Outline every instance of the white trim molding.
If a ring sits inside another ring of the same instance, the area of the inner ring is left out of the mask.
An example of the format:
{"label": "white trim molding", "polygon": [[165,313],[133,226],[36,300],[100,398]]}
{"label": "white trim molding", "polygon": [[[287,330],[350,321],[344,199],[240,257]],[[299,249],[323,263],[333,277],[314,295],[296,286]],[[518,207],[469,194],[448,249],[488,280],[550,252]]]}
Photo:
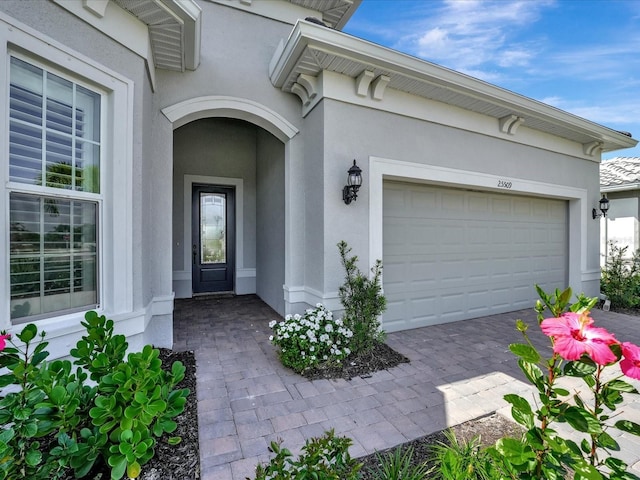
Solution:
{"label": "white trim molding", "polygon": [[256,102],[246,99],[227,96],[204,96],[186,100],[162,109],[162,113],[172,122],[174,129],[196,120],[204,118],[219,117],[233,118],[247,121],[263,128],[285,143],[299,132],[297,128],[278,113]]}
{"label": "white trim molding", "polygon": [[[532,195],[567,200],[569,205],[568,230],[569,234],[568,251],[568,281],[577,291],[581,290],[587,272],[587,223],[590,219],[587,202],[588,196],[587,189],[578,188],[555,184],[537,182],[520,178],[499,176],[478,172],[401,161],[371,156],[369,160],[369,259],[383,258],[383,184],[385,180],[396,180],[410,182],[418,182],[460,188],[472,187],[476,189],[514,194]],[[512,187],[507,191],[498,187],[500,181],[509,183]]]}
{"label": "white trim molding", "polygon": [[338,292],[323,293],[315,289],[305,286],[291,286],[291,287],[284,285],[283,287],[285,300],[289,305],[296,304],[306,304],[311,307],[312,307],[319,303],[323,304],[328,309],[332,311],[342,310],[343,308],[339,298]]}

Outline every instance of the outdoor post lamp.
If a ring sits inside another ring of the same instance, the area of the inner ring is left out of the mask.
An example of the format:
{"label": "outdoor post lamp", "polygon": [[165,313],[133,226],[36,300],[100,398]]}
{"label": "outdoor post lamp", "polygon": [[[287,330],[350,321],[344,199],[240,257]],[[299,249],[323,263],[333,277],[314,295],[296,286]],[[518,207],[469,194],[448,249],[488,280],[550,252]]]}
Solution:
{"label": "outdoor post lamp", "polygon": [[596,209],[594,208],[593,207],[592,213],[593,219],[596,219],[602,217],[606,217],[607,212],[609,208],[609,201],[606,197],[605,194],[602,194],[602,197],[599,202],[599,208],[601,213],[598,213]]}
{"label": "outdoor post lamp", "polygon": [[356,160],[354,159],[352,167],[348,170],[348,174],[347,185],[343,189],[343,200],[347,205],[356,200],[357,196],[357,192],[362,184],[362,178],[361,174],[362,170],[356,165]]}

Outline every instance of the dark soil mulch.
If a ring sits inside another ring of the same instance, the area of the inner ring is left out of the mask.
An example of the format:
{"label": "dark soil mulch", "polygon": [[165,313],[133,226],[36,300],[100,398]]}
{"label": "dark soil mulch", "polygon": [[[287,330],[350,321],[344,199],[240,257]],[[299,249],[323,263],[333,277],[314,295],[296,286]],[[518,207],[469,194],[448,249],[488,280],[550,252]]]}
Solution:
{"label": "dark soil mulch", "polygon": [[[142,469],[139,480],[194,480],[200,478],[199,449],[196,380],[196,367],[194,351],[178,352],[160,348],[160,357],[165,367],[170,369],[174,361],[181,361],[186,367],[184,379],[176,388],[188,388],[190,392],[183,413],[174,418],[178,426],[176,431],[157,440],[156,447],[156,454]],[[167,439],[171,436],[180,436],[183,440],[177,445],[173,446],[168,444]]]}
{"label": "dark soil mulch", "polygon": [[402,363],[409,363],[410,360],[405,356],[395,351],[384,343],[376,342],[371,350],[357,355],[353,354],[346,359],[342,365],[338,364],[333,364],[321,365],[303,372],[303,376],[311,380],[322,379],[333,379],[342,378],[348,380],[359,375],[364,378],[370,377],[372,372],[388,369],[396,366]]}

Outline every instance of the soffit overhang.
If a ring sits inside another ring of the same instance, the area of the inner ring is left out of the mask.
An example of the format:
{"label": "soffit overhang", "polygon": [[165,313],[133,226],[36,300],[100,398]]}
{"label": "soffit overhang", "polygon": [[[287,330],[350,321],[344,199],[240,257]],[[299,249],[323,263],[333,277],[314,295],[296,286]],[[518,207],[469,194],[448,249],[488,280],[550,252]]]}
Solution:
{"label": "soffit overhang", "polygon": [[600,152],[633,147],[639,142],[629,136],[559,109],[452,70],[355,37],[341,32],[304,21],[299,21],[294,27],[288,39],[280,45],[270,64],[270,78],[273,85],[285,92],[295,93],[325,70],[350,77],[357,81],[368,71],[368,79],[383,79],[384,88],[395,89],[413,95],[455,106],[470,111],[496,118],[505,132],[512,133],[522,123],[532,129],[582,144],[584,153],[589,156],[598,156]]}
{"label": "soffit overhang", "polygon": [[178,71],[195,70],[200,62],[200,44],[201,10],[194,0],[111,0],[116,4],[133,15],[148,27],[151,50],[155,67],[163,69]]}
{"label": "soffit overhang", "polygon": [[341,30],[348,21],[359,6],[362,0],[289,0],[290,3],[304,8],[317,11],[322,14],[321,20],[328,25],[336,29]]}

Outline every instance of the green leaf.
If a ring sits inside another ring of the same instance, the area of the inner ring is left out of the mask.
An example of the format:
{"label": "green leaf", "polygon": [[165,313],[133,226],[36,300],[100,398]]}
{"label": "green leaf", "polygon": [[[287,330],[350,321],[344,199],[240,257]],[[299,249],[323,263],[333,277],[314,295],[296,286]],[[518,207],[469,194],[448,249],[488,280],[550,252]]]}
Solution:
{"label": "green leaf", "polygon": [[597,369],[597,365],[591,359],[587,357],[583,357],[582,359],[575,361],[567,362],[564,367],[564,374],[569,376],[578,377],[585,377],[591,375],[595,373]]}
{"label": "green leaf", "polygon": [[26,455],[25,457],[25,461],[28,465],[33,467],[38,465],[42,460],[42,455],[40,451],[38,450],[29,450]]}
{"label": "green leaf", "polygon": [[536,363],[540,360],[540,356],[536,349],[531,346],[527,344],[510,344],[509,348],[512,353],[520,357],[524,360],[531,363]]}
{"label": "green leaf", "polygon": [[522,465],[536,458],[532,449],[520,441],[512,438],[502,438],[496,442],[496,450],[511,463],[515,465]]}
{"label": "green leaf", "polygon": [[572,293],[572,289],[569,287],[563,291],[557,298],[557,303],[562,306],[564,306],[570,301]]}
{"label": "green leaf", "polygon": [[49,353],[45,351],[43,352],[39,352],[34,354],[31,359],[31,363],[34,367],[38,365],[48,357]]}
{"label": "green leaf", "polygon": [[27,343],[34,339],[37,334],[37,327],[33,324],[27,324],[29,325],[25,326],[21,333],[17,334],[17,336],[22,342]]}
{"label": "green leaf", "polygon": [[552,389],[557,395],[562,396],[566,396],[570,395],[570,392],[564,388],[556,387]]}
{"label": "green leaf", "polygon": [[640,436],[640,425],[634,422],[627,420],[620,420],[613,425],[618,429],[631,434],[638,436]]}
{"label": "green leaf", "polygon": [[541,369],[537,365],[527,362],[520,358],[517,363],[529,381],[541,391],[545,390],[544,389],[543,374]]}
{"label": "green leaf", "polygon": [[583,478],[587,480],[602,480],[604,477],[598,471],[595,467],[591,465],[584,461],[579,461],[571,464],[571,468],[576,472],[576,478]]}
{"label": "green leaf", "polygon": [[33,409],[26,407],[24,408],[16,408],[14,411],[14,415],[15,419],[21,421],[28,420],[32,414],[33,413]]}
{"label": "green leaf", "polygon": [[573,428],[581,432],[592,434],[598,434],[602,433],[602,427],[597,418],[584,409],[574,406],[569,406],[564,412],[562,416]]}
{"label": "green leaf", "polygon": [[513,405],[511,412],[513,417],[516,422],[527,427],[529,429],[534,427],[534,416],[530,405],[526,399],[514,394],[509,394],[504,396],[505,401]]}
{"label": "green leaf", "polygon": [[0,389],[12,384],[17,384],[18,382],[13,374],[6,374],[1,376],[0,377]]}
{"label": "green leaf", "polygon": [[49,395],[49,397],[53,402],[54,404],[59,406],[63,403],[66,396],[66,390],[63,386],[59,385],[52,389]]}
{"label": "green leaf", "polygon": [[112,467],[111,474],[111,480],[119,480],[124,476],[127,465],[126,457],[119,455],[111,455],[108,459],[108,464]]}
{"label": "green leaf", "polygon": [[611,437],[608,433],[603,431],[596,439],[596,444],[600,447],[608,450],[619,451],[620,447],[616,440]]}
{"label": "green leaf", "polygon": [[624,381],[620,380],[613,380],[605,384],[606,387],[612,390],[629,393],[633,393],[637,394],[638,392],[636,388],[632,385]]}
{"label": "green leaf", "polygon": [[174,446],[179,444],[180,442],[181,444],[182,438],[179,436],[174,436],[169,438],[168,438],[167,442],[169,443],[167,444]]}

